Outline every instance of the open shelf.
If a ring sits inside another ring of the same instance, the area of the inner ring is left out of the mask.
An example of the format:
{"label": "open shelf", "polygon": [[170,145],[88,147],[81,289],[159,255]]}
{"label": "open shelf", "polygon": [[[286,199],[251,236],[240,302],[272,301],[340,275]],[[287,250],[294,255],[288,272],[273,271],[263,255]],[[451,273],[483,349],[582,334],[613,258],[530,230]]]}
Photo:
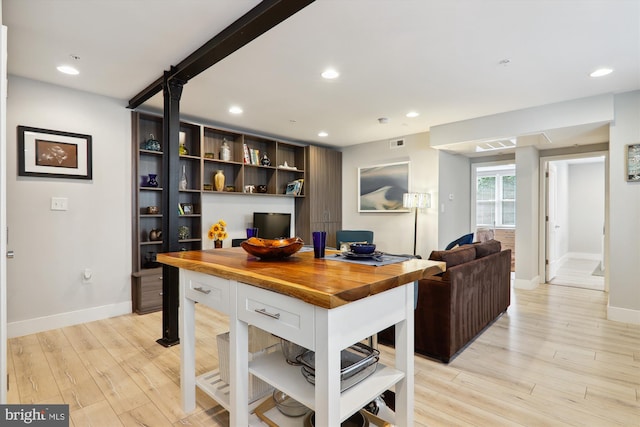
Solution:
{"label": "open shelf", "polygon": [[[303,377],[300,366],[292,366],[287,363],[282,352],[278,350],[271,353],[254,359],[249,365],[249,372],[259,378],[289,395],[311,409],[315,409],[315,387]],[[343,421],[354,412],[354,408],[361,408],[404,378],[404,373],[388,366],[378,363],[377,369],[373,374],[357,384],[341,393],[340,402],[340,416]]]}

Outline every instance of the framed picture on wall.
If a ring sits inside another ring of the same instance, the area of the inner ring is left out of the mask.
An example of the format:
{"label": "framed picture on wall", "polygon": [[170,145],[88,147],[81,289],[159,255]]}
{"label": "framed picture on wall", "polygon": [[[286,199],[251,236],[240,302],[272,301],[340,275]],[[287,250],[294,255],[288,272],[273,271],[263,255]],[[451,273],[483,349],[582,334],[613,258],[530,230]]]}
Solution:
{"label": "framed picture on wall", "polygon": [[358,212],[408,212],[408,209],[403,207],[403,194],[409,192],[409,162],[402,162],[385,164],[366,167],[362,167],[358,169]]}
{"label": "framed picture on wall", "polygon": [[640,181],[640,144],[631,144],[626,146],[626,177],[627,181]]}
{"label": "framed picture on wall", "polygon": [[92,137],[89,135],[37,128],[22,126],[18,126],[18,156],[19,164],[18,172],[19,176],[26,176],[79,179],[92,179]]}

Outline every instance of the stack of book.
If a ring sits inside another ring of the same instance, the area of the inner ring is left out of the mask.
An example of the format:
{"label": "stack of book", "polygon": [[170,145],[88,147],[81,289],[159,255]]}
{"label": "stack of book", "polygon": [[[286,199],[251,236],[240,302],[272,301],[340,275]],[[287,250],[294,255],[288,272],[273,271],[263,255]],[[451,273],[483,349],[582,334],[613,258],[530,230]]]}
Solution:
{"label": "stack of book", "polygon": [[244,163],[247,164],[256,165],[260,165],[260,154],[258,149],[254,149],[247,146],[247,144],[244,144],[243,149],[244,147]]}

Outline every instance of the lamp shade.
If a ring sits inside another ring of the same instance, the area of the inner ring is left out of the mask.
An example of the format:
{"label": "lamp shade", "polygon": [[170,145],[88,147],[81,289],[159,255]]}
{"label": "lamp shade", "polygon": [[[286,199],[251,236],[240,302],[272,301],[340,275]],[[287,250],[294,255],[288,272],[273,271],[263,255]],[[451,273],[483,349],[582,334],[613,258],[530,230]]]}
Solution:
{"label": "lamp shade", "polygon": [[427,208],[431,207],[431,200],[430,193],[403,193],[403,207],[408,208]]}

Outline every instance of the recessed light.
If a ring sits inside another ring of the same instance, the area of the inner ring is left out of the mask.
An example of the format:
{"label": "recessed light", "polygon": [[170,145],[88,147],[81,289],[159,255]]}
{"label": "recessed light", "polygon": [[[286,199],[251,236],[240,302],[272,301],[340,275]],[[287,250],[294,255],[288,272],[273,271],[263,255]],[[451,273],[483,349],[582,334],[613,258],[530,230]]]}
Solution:
{"label": "recessed light", "polygon": [[601,68],[594,71],[589,75],[592,77],[600,77],[605,76],[613,72],[613,69],[607,68]]}
{"label": "recessed light", "polygon": [[324,131],[322,131],[318,133],[318,136],[321,137],[327,137],[328,135],[328,133]]}
{"label": "recessed light", "polygon": [[78,75],[79,73],[79,71],[75,68],[71,66],[66,65],[62,65],[57,67],[57,70],[65,74],[72,75]]}
{"label": "recessed light", "polygon": [[323,72],[322,72],[321,76],[326,79],[334,79],[338,77],[340,75],[339,72],[334,69],[328,69]]}
{"label": "recessed light", "polygon": [[242,114],[243,113],[243,109],[241,107],[237,106],[233,106],[228,109],[229,113],[236,115]]}
{"label": "recessed light", "polygon": [[411,111],[406,114],[406,117],[410,118],[414,118],[419,116],[419,113],[414,111]]}

